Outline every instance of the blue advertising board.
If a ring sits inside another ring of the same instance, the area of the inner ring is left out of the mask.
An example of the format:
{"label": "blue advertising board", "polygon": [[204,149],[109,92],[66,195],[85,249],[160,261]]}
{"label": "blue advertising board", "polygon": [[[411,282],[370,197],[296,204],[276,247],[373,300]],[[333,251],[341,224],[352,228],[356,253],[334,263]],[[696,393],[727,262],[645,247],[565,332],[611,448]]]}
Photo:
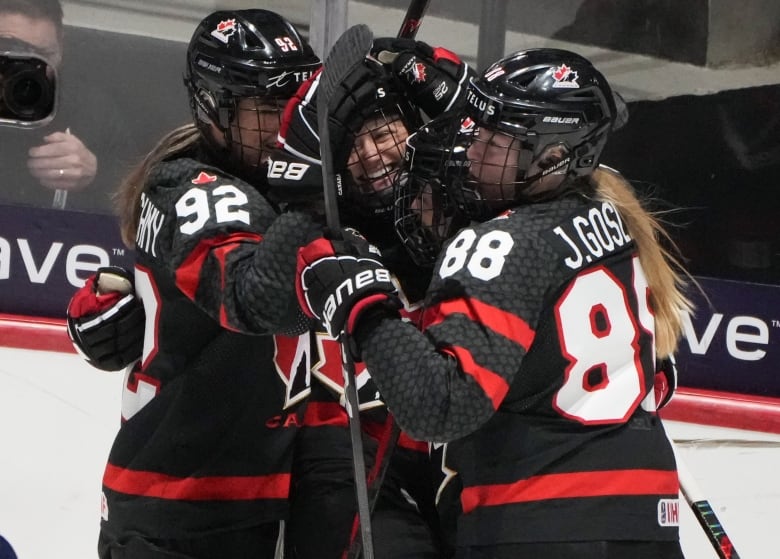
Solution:
{"label": "blue advertising board", "polygon": [[775,285],[711,278],[698,278],[706,297],[700,293],[692,292],[697,308],[692,316],[685,315],[685,339],[681,342],[678,357],[680,385],[691,387],[771,397],[780,397],[780,285]]}
{"label": "blue advertising board", "polygon": [[122,244],[116,217],[109,215],[31,207],[8,206],[0,205],[0,313],[64,318],[67,304],[71,296],[98,267],[109,265],[132,267],[134,254]]}

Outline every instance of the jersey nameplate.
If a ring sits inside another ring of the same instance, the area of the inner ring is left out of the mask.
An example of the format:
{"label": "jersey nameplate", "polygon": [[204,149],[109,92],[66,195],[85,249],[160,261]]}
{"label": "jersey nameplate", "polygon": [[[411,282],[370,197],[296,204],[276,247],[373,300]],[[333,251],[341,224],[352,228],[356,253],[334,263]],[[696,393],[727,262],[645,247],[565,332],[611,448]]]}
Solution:
{"label": "jersey nameplate", "polygon": [[571,216],[549,231],[542,233],[545,238],[561,256],[560,264],[565,269],[577,271],[585,267],[592,262],[605,258],[620,250],[632,241],[619,214],[614,206],[607,201],[599,205],[590,206]]}

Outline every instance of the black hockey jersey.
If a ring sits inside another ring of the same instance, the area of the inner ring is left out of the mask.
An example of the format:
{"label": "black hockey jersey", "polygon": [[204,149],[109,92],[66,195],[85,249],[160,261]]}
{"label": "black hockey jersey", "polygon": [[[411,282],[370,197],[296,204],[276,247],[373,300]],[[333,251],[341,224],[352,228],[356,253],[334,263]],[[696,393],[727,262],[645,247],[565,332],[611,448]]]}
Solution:
{"label": "black hockey jersey", "polygon": [[294,292],[296,248],[316,236],[317,227],[305,215],[294,213],[279,214],[254,187],[188,157],[161,163],[153,170],[142,198],[136,245],[135,287],[147,314],[142,361],[127,374],[122,401],[122,424],[112,447],[103,481],[103,529],[114,534],[133,532],[154,538],[189,538],[210,532],[282,519],[286,515],[294,437],[301,420],[300,393],[305,391],[294,374],[282,375],[274,366],[274,333],[296,334],[310,327],[298,308]]}
{"label": "black hockey jersey", "polygon": [[457,473],[463,486],[457,536],[460,545],[487,545],[517,542],[619,540],[676,540],[678,536],[678,482],[671,445],[654,410],[654,321],[645,278],[633,242],[614,206],[572,194],[557,200],[519,207],[490,221],[465,228],[447,243],[437,263],[424,310],[424,334],[398,320],[383,320],[355,334],[364,358],[388,405],[400,423],[413,437],[450,442],[447,447],[447,466]]}

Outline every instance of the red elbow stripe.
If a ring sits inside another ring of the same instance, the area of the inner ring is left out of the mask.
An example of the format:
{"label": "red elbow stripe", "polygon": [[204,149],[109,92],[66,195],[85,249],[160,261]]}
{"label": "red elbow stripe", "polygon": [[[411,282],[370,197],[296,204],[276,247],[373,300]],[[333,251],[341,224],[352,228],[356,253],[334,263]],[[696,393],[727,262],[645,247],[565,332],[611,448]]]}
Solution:
{"label": "red elbow stripe", "polygon": [[472,355],[467,349],[455,346],[450,346],[444,350],[453,355],[458,361],[463,371],[473,377],[486,394],[490,399],[494,409],[498,409],[509,389],[509,385],[506,380],[493,371],[477,364]]}
{"label": "red elbow stripe", "polygon": [[204,239],[196,246],[178,268],[175,275],[177,287],[189,298],[194,301],[204,266],[208,258],[212,256],[218,260],[222,273],[222,280],[220,288],[224,288],[225,264],[227,255],[236,248],[246,242],[258,243],[262,240],[262,236],[254,233],[237,233],[233,235]]}
{"label": "red elbow stripe", "polygon": [[291,477],[289,473],[249,476],[226,476],[190,477],[182,478],[154,472],[131,470],[109,464],[104,474],[103,485],[109,489],[120,493],[172,500],[195,501],[213,500],[218,501],[272,499],[286,499],[288,496]]}
{"label": "red elbow stripe", "polygon": [[479,507],[504,505],[554,499],[642,495],[676,495],[680,489],[676,471],[637,469],[590,472],[551,474],[536,476],[508,484],[496,484],[467,487],[462,490],[461,499],[464,513],[469,513]]}
{"label": "red elbow stripe", "polygon": [[423,318],[423,330],[442,322],[449,317],[456,314],[463,315],[473,322],[490,329],[500,335],[518,344],[527,350],[533,342],[535,335],[534,330],[521,318],[511,313],[473,298],[462,299],[462,298],[442,302],[425,310]]}

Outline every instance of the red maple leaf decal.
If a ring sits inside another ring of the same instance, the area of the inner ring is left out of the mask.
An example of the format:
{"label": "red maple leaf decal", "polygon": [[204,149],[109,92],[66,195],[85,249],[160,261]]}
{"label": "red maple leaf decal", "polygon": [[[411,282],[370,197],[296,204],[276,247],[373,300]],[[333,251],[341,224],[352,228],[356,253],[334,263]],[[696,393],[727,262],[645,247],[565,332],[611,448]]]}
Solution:
{"label": "red maple leaf decal", "polygon": [[421,63],[415,63],[412,70],[415,82],[425,82],[426,78],[426,68],[425,64]]}
{"label": "red maple leaf decal", "polygon": [[217,27],[217,30],[221,32],[227,29],[232,28],[235,26],[235,19],[228,19],[230,20],[220,21]]}
{"label": "red maple leaf decal", "polygon": [[557,82],[558,81],[565,79],[568,74],[569,74],[571,70],[567,65],[564,64],[555,70],[553,76]]}
{"label": "red maple leaf decal", "polygon": [[198,185],[208,184],[217,180],[217,175],[210,175],[204,171],[201,171],[197,177],[191,180],[192,183]]}

